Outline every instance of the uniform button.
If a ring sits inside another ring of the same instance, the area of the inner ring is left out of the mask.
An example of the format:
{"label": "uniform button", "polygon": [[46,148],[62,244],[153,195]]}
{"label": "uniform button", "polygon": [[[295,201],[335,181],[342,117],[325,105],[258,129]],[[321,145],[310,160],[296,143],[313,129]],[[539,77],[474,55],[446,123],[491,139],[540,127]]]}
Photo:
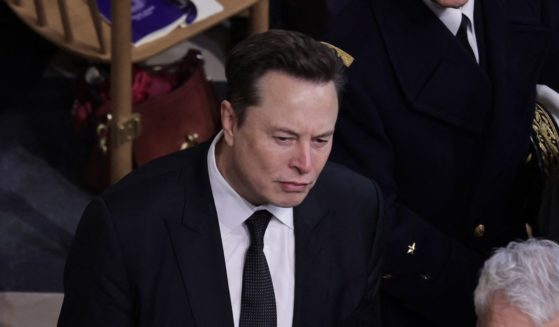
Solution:
{"label": "uniform button", "polygon": [[423,273],[425,274],[420,274],[419,276],[422,281],[429,281],[431,279],[431,275],[427,273]]}
{"label": "uniform button", "polygon": [[480,224],[476,226],[474,230],[474,235],[476,238],[480,238],[484,236],[486,230],[485,225],[481,224]]}

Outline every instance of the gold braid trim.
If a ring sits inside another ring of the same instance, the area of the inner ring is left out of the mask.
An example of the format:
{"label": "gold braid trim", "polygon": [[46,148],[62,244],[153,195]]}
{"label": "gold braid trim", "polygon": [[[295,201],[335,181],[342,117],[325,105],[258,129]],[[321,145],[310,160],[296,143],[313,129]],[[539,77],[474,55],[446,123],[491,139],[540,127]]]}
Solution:
{"label": "gold braid trim", "polygon": [[536,107],[534,119],[532,123],[532,129],[536,138],[537,151],[541,157],[543,172],[546,177],[550,176],[553,171],[559,164],[559,134],[553,119],[544,107],[538,103],[536,103]]}
{"label": "gold braid trim", "polygon": [[353,63],[354,59],[353,57],[343,50],[329,43],[321,41],[321,43],[331,48],[335,51],[337,55],[342,61],[345,66],[348,67]]}

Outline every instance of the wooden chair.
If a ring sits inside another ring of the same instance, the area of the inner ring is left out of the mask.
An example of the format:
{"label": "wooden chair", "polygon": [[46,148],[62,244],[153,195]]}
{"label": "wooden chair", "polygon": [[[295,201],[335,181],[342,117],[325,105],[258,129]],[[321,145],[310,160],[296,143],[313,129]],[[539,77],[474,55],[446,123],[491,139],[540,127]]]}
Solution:
{"label": "wooden chair", "polygon": [[38,33],[58,46],[69,51],[94,61],[111,62],[111,95],[113,108],[112,115],[110,156],[111,160],[110,168],[111,182],[116,182],[132,169],[132,150],[131,141],[136,135],[142,121],[132,114],[131,85],[131,77],[132,63],[142,61],[171,47],[176,44],[202,32],[232,16],[248,10],[251,24],[251,33],[262,32],[268,29],[268,0],[217,0],[225,7],[222,12],[184,28],[177,29],[166,36],[138,47],[132,47],[131,42],[131,0],[111,0],[112,17],[118,17],[110,25],[100,18],[96,0],[7,0],[8,6],[28,25]]}

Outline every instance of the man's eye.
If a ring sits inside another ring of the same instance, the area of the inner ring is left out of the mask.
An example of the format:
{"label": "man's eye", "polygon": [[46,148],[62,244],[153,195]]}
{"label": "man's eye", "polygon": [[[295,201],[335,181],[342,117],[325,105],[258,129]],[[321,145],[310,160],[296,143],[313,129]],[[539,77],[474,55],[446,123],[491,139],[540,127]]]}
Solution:
{"label": "man's eye", "polygon": [[318,145],[323,145],[329,142],[329,139],[327,138],[316,138],[318,139],[314,139],[314,143]]}
{"label": "man's eye", "polygon": [[274,138],[277,142],[282,143],[287,143],[294,139],[291,137],[279,136],[275,136]]}
{"label": "man's eye", "polygon": [[329,143],[330,142],[330,138],[315,138],[317,139],[313,139],[312,144],[313,147],[317,149],[321,149],[326,147]]}

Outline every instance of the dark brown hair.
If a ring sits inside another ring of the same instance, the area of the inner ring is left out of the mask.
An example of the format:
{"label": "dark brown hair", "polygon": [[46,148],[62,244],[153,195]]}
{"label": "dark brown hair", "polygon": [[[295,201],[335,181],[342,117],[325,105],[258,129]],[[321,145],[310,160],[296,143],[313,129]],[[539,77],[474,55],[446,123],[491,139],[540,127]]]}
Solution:
{"label": "dark brown hair", "polygon": [[343,73],[344,69],[343,63],[334,50],[304,34],[298,32],[282,30],[272,30],[254,35],[244,40],[233,48],[226,62],[226,74],[229,91],[228,98],[232,105],[240,125],[244,122],[246,107],[259,104],[259,93],[257,89],[257,83],[264,74],[270,71],[278,71],[297,78],[319,83],[334,82],[338,95],[344,83]]}

